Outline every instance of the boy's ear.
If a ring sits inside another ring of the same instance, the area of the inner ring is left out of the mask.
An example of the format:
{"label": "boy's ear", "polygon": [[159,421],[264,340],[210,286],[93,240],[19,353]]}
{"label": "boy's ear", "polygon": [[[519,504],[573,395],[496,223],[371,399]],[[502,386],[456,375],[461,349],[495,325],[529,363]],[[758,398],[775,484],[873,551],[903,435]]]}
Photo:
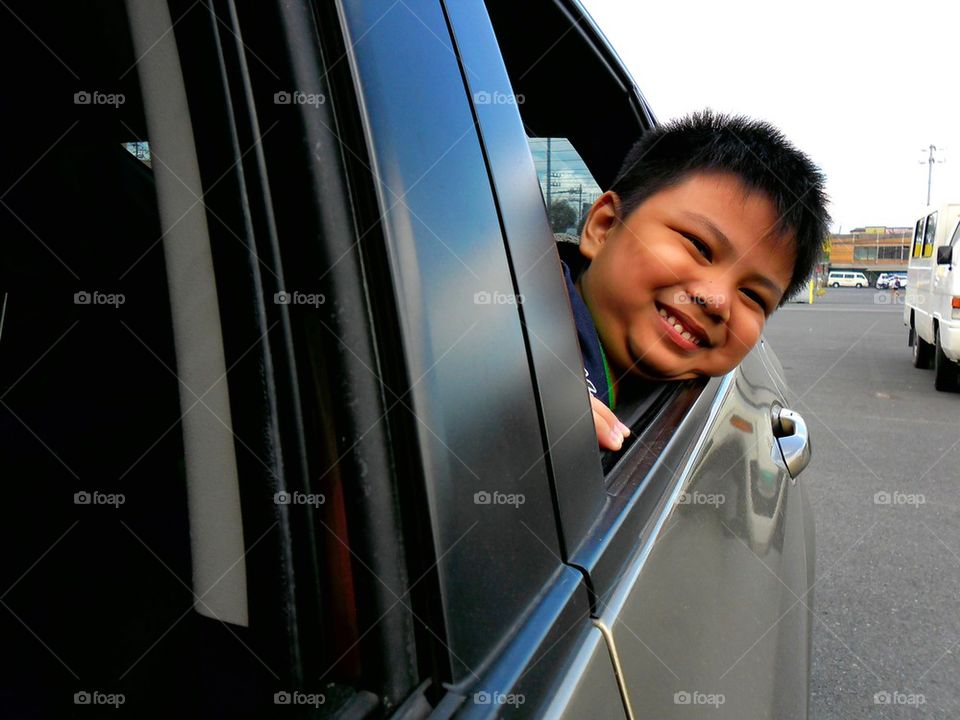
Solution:
{"label": "boy's ear", "polygon": [[580,247],[581,254],[592,261],[612,232],[616,230],[620,217],[620,210],[621,204],[619,196],[613,191],[606,191],[596,200],[590,209],[581,234]]}

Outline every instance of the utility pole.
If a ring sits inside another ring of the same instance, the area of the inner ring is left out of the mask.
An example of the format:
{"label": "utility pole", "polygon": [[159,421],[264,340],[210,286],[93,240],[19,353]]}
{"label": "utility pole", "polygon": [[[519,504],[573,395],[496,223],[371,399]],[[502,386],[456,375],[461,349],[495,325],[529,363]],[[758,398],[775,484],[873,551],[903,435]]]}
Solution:
{"label": "utility pole", "polygon": [[583,207],[582,200],[582,184],[580,182],[578,192],[578,215],[577,226],[579,229],[580,223],[582,220]]}
{"label": "utility pole", "polygon": [[929,157],[925,160],[921,160],[920,163],[928,163],[928,169],[927,205],[930,205],[931,196],[932,174],[932,170],[934,163],[941,163],[945,162],[945,159],[936,159],[933,153],[945,150],[945,148],[937,148],[935,145],[931,144],[927,148],[923,148],[920,152],[927,152]]}
{"label": "utility pole", "polygon": [[547,154],[546,177],[546,186],[547,190],[546,195],[546,204],[549,213],[551,206],[551,185],[552,181],[551,164],[551,138],[547,137]]}

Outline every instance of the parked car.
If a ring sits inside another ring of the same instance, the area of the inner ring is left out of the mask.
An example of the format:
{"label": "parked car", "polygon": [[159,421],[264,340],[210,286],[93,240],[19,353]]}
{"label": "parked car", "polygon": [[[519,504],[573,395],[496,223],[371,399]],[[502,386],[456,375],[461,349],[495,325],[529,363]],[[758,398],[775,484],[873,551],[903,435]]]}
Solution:
{"label": "parked car", "polygon": [[[737,369],[722,377],[671,383],[616,409],[634,433],[619,453],[599,452],[570,308],[544,201],[551,192],[531,144],[562,137],[577,151],[562,158],[608,188],[628,147],[657,121],[633,79],[583,8],[572,0],[508,0],[200,3],[184,0],[31,3],[11,0],[2,30],[6,90],[3,177],[2,444],[7,493],[3,510],[1,714],[8,717],[283,717],[287,711],[315,718],[688,717],[691,705],[709,705],[711,718],[807,718],[815,530],[801,472],[811,456],[808,432],[773,350],[762,339]],[[590,103],[571,97],[574,78],[589,78]]]}
{"label": "parked car", "polygon": [[855,288],[869,287],[870,283],[864,274],[858,271],[830,271],[828,274],[827,284],[832,287],[857,287]]}
{"label": "parked car", "polygon": [[957,251],[960,240],[960,202],[936,207],[928,207],[916,222],[908,267],[908,289],[905,296],[903,321],[908,328],[908,343],[913,349],[913,364],[919,368],[935,368],[934,384],[937,390],[955,392],[960,391],[960,271],[956,268],[960,260]]}
{"label": "parked car", "polygon": [[894,287],[894,281],[899,278],[900,281],[900,287],[905,288],[907,284],[907,277],[906,273],[881,273],[877,279],[875,287],[879,289],[888,289]]}

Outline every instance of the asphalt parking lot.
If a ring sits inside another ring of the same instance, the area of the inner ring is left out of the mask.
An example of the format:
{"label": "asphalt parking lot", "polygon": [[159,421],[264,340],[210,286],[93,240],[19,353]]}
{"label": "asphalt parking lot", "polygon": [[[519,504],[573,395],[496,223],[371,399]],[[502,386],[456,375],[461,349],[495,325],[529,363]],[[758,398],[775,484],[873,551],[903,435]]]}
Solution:
{"label": "asphalt parking lot", "polygon": [[799,397],[793,408],[804,416],[810,429],[815,455],[800,479],[808,489],[816,520],[817,552],[811,718],[818,720],[869,718],[960,718],[960,432],[960,394],[939,393],[934,389],[932,371],[913,369],[901,305],[892,305],[889,290],[833,288],[813,305],[787,305],[769,320],[764,336],[782,362],[789,385]]}

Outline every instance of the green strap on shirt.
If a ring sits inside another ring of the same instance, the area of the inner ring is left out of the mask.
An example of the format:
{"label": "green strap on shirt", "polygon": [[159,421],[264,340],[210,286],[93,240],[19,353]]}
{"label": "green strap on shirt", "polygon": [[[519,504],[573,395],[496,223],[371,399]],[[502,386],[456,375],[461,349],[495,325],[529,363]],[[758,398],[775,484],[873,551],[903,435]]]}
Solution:
{"label": "green strap on shirt", "polygon": [[608,397],[610,400],[610,409],[615,411],[616,405],[616,398],[614,382],[613,382],[611,370],[601,343],[597,342],[600,348],[600,352],[604,367],[608,391]]}

